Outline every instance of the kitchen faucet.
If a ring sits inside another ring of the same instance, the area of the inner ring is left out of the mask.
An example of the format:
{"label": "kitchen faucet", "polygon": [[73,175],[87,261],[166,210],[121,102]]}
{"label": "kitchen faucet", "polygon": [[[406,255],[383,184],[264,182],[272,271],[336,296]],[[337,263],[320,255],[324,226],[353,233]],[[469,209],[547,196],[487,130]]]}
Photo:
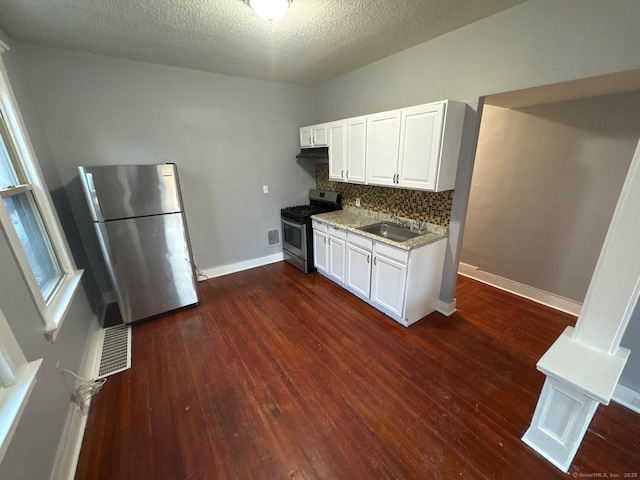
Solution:
{"label": "kitchen faucet", "polygon": [[409,222],[406,222],[402,220],[395,216],[392,216],[391,218],[394,223],[395,224],[401,227],[407,228],[408,226],[409,228]]}

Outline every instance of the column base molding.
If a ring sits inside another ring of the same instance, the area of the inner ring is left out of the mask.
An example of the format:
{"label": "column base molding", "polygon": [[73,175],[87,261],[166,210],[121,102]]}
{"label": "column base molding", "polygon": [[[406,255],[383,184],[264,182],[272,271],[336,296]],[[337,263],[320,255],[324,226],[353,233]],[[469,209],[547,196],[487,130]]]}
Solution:
{"label": "column base molding", "polygon": [[525,433],[522,440],[558,468],[567,472],[597,409],[600,404],[608,405],[611,399],[629,354],[629,350],[620,347],[614,356],[592,348],[573,339],[574,327],[568,327],[537,363],[537,368],[547,376],[543,387],[529,428]]}

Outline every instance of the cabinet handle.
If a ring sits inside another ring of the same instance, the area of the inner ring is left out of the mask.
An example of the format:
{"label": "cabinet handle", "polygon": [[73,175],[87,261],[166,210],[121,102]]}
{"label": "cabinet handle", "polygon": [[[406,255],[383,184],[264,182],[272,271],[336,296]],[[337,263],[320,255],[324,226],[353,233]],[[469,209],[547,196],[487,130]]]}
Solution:
{"label": "cabinet handle", "polygon": [[341,173],[341,178],[344,178],[344,170],[342,170]]}
{"label": "cabinet handle", "polygon": [[377,257],[374,257],[373,263],[375,264],[373,265],[377,265]]}
{"label": "cabinet handle", "polygon": [[309,144],[312,144],[313,143],[312,138],[313,137],[309,137]]}
{"label": "cabinet handle", "polygon": [[348,170],[346,173],[346,177],[348,180]]}
{"label": "cabinet handle", "polygon": [[370,261],[370,257],[371,256],[367,255],[367,262],[369,265]]}
{"label": "cabinet handle", "polygon": [[328,243],[327,242],[327,238],[325,237],[322,239],[324,240],[324,244]]}

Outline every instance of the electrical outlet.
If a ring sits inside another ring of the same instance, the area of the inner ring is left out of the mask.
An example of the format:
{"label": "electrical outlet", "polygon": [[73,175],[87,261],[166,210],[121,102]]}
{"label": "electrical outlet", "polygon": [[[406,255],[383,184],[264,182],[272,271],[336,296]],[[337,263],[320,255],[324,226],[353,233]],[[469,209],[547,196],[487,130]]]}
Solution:
{"label": "electrical outlet", "polygon": [[360,198],[358,197],[356,197],[355,202],[356,207],[360,207]]}
{"label": "electrical outlet", "polygon": [[267,194],[268,192],[268,187],[267,185],[263,185],[263,193]]}

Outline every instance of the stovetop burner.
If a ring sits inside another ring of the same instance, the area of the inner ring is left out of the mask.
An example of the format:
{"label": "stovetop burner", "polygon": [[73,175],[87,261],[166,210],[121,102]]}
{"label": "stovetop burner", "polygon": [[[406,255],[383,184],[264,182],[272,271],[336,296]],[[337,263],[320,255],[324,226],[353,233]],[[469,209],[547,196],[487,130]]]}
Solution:
{"label": "stovetop burner", "polygon": [[281,209],[281,218],[300,223],[308,222],[312,215],[334,211],[340,208],[340,195],[333,192],[325,192],[313,189],[310,192],[310,204],[306,205],[300,205],[288,207]]}
{"label": "stovetop burner", "polygon": [[282,216],[286,218],[286,216],[296,217],[302,219],[309,217],[313,215],[326,212],[335,210],[335,208],[327,207],[323,207],[311,205],[299,205],[297,206],[287,207],[282,209],[281,212]]}

